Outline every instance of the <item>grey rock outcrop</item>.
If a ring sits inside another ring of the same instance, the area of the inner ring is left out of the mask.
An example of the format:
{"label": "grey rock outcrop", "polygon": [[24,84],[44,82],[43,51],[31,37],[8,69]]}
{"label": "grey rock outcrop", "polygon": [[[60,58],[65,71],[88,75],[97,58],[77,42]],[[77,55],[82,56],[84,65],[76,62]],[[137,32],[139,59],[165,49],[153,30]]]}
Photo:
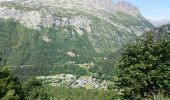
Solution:
{"label": "grey rock outcrop", "polygon": [[39,24],[41,23],[41,19],[40,18],[41,16],[39,12],[35,11],[24,11],[13,9],[9,9],[6,7],[0,7],[0,18],[8,19],[13,18],[18,21],[20,21],[20,23],[27,27],[35,29],[37,29]]}
{"label": "grey rock outcrop", "polygon": [[91,7],[100,9],[111,10],[112,8],[112,0],[15,0],[15,2],[24,4],[37,5],[50,6],[63,7],[68,8],[72,8],[76,6],[87,7]]}
{"label": "grey rock outcrop", "polygon": [[64,27],[62,26],[69,25],[73,25],[78,28],[83,28],[88,29],[91,23],[86,16],[77,16],[65,17],[55,16],[47,12],[38,11],[34,10],[30,11],[25,11],[13,9],[9,9],[6,7],[1,7],[0,10],[0,18],[8,19],[13,18],[18,21],[25,26],[33,29],[40,29],[40,26],[46,27],[50,27],[49,28],[53,26],[54,24],[55,26],[55,28]]}

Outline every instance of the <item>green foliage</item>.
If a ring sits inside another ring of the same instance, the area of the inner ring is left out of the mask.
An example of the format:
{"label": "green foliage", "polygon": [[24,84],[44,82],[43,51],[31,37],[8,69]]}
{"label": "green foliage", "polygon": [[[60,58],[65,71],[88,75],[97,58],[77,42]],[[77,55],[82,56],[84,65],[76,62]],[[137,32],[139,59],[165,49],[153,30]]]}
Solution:
{"label": "green foliage", "polygon": [[[0,50],[1,60],[11,66],[30,65],[46,65],[60,63],[65,63],[68,61],[74,61],[77,63],[83,63],[92,61],[94,57],[98,56],[98,55],[94,49],[87,36],[86,32],[84,32],[84,35],[80,36],[76,31],[73,26],[68,26],[62,27],[56,30],[57,29],[51,28],[43,28],[42,26],[42,29],[38,31],[36,30],[29,29],[23,26],[18,22],[16,22],[12,19],[8,20],[0,19],[0,46],[1,46]],[[78,55],[80,55],[76,57],[69,57],[66,52],[72,52]],[[47,42],[43,40],[44,35],[45,36],[52,40],[50,41],[52,42]]]}
{"label": "green foliage", "polygon": [[[31,93],[33,89],[38,88],[42,86],[41,82],[35,78],[32,78],[28,80],[22,85],[20,83],[17,79],[18,78],[14,78],[10,72],[6,67],[0,67],[0,99],[3,100],[25,100],[27,96]],[[43,100],[45,100],[44,98]]]}
{"label": "green foliage", "polygon": [[[114,52],[108,55],[108,57],[99,59],[95,61],[95,62],[94,66],[89,69],[88,71],[92,73],[93,73],[93,77],[98,78],[96,79],[107,80],[112,80],[114,75],[115,77],[117,73],[115,66],[115,65],[118,60],[119,62],[120,56],[121,53],[117,51],[118,52]],[[123,50],[118,50],[121,51]]]}
{"label": "green foliage", "polygon": [[95,66],[90,68],[89,71],[93,73],[97,73],[96,74],[94,77],[98,79],[106,80],[110,80],[113,78],[111,77],[115,75],[115,72],[114,63],[116,63],[111,60],[105,60],[103,59],[101,60],[97,62],[96,62]]}
{"label": "green foliage", "polygon": [[157,100],[170,100],[170,97],[164,95],[164,93],[160,92],[157,93],[159,94],[153,95],[153,99],[149,98],[145,100],[154,100],[152,99]]}
{"label": "green foliage", "polygon": [[118,98],[112,91],[106,90],[89,90],[82,88],[71,88],[55,87],[51,87],[47,86],[43,88],[38,88],[33,90],[27,98],[29,98],[26,100],[48,100],[50,98],[53,100],[62,100],[60,99],[69,100],[111,100],[118,99]]}
{"label": "green foliage", "polygon": [[19,100],[20,98],[18,95],[17,96],[14,90],[9,90],[6,94],[2,99],[3,100]]}
{"label": "green foliage", "polygon": [[17,79],[12,76],[8,69],[4,67],[0,67],[0,99],[5,100],[22,100],[23,98],[23,94],[21,88],[21,86]]}
{"label": "green foliage", "polygon": [[22,88],[21,89],[20,83],[12,78],[12,76],[9,71],[5,68],[0,67],[0,99],[3,100],[59,100],[63,99],[70,100],[106,100],[119,99],[119,97],[109,90],[89,90],[82,88],[72,88],[58,87],[42,86],[42,83],[34,77],[28,80],[22,84]]}
{"label": "green foliage", "polygon": [[1,60],[3,60],[1,51],[0,54],[0,66],[4,65],[3,64],[3,61]]}
{"label": "green foliage", "polygon": [[119,71],[119,75],[118,76],[119,78],[117,82],[117,86],[121,89],[124,98],[132,100],[140,99],[143,97],[149,97],[156,93],[160,90],[162,90],[164,94],[169,95],[170,91],[170,44],[170,40],[161,39],[160,41],[154,41],[154,38],[153,33],[148,33],[148,35],[143,39],[133,42],[126,47],[121,59],[117,67]]}
{"label": "green foliage", "polygon": [[86,70],[82,68],[81,69],[78,65],[70,64],[64,64],[62,65],[54,66],[56,65],[51,66],[53,65],[40,66],[36,65],[38,66],[30,66],[16,67],[12,67],[10,68],[14,75],[18,77],[22,80],[22,78],[29,76],[45,76],[49,75],[64,74],[72,74],[78,76],[82,76],[86,74]]}
{"label": "green foliage", "polygon": [[31,93],[33,89],[38,88],[40,88],[42,85],[41,81],[36,79],[37,78],[33,77],[29,79],[27,79],[27,81],[22,84],[22,88],[25,96],[26,97]]}

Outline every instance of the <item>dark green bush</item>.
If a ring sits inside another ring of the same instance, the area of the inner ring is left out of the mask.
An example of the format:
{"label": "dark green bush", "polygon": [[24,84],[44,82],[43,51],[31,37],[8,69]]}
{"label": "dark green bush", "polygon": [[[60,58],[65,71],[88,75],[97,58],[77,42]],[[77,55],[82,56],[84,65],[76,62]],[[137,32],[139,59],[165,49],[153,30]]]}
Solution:
{"label": "dark green bush", "polygon": [[20,83],[19,82],[16,77],[15,79],[7,68],[3,67],[0,66],[0,100],[21,100],[23,99],[23,95]]}

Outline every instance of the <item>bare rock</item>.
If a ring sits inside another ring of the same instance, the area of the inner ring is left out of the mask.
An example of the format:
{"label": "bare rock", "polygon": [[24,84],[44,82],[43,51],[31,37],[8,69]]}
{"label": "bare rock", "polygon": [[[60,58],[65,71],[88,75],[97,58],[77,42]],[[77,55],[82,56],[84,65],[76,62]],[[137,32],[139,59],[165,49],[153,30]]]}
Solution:
{"label": "bare rock", "polygon": [[126,2],[122,1],[123,2],[118,2],[113,5],[113,8],[118,11],[122,12],[135,16],[139,16],[140,14],[140,13],[139,9],[135,6],[132,5]]}

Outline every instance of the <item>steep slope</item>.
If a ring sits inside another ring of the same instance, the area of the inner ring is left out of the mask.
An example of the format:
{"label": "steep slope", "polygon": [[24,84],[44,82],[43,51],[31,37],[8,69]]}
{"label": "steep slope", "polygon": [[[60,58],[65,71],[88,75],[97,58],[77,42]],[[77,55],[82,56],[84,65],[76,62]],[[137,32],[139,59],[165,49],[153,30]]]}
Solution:
{"label": "steep slope", "polygon": [[[154,33],[154,40],[156,41],[160,41],[158,40],[164,39],[169,40],[170,38],[170,24],[166,24],[168,25],[164,25],[160,27],[156,28],[150,31]],[[144,33],[144,35],[145,35],[145,34]]]}
{"label": "steep slope", "polygon": [[[114,5],[113,5],[111,0],[102,1],[98,0],[79,0],[19,0],[15,0],[12,2],[0,2],[0,22],[1,48],[1,52],[6,55],[6,60],[9,65],[23,65],[48,64],[65,63],[71,61],[78,63],[91,62],[97,58],[107,56],[110,52],[115,52],[130,40],[141,34],[145,31],[153,27],[146,19],[141,16],[135,16],[130,13],[125,13],[120,10],[114,9]],[[132,8],[131,5],[126,5],[130,8]]]}

